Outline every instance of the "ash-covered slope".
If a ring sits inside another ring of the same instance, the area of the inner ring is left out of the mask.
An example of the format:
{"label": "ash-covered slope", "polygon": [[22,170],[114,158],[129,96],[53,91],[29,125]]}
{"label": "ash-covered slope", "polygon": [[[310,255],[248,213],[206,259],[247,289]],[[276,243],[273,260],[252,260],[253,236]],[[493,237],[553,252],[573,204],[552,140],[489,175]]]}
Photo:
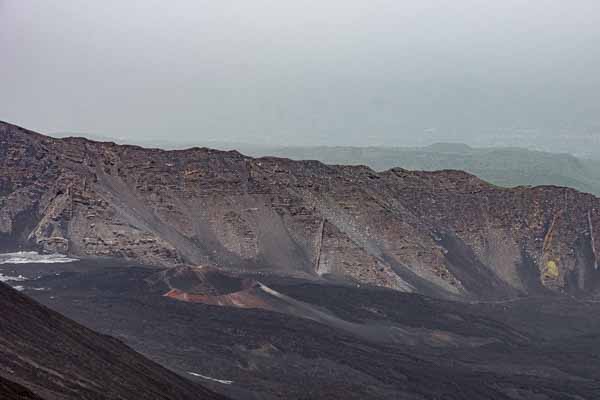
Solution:
{"label": "ash-covered slope", "polygon": [[1,377],[0,378],[0,397],[4,400],[41,400],[41,398],[37,396],[32,392],[24,387]]}
{"label": "ash-covered slope", "polygon": [[230,398],[244,400],[310,399],[371,400],[391,399],[514,400],[593,400],[600,394],[600,370],[596,367],[600,354],[600,319],[591,317],[600,313],[600,303],[561,296],[482,302],[455,302],[379,288],[338,284],[263,274],[260,283],[252,282],[258,274],[224,272],[205,267],[149,268],[126,262],[115,265],[115,260],[83,260],[70,264],[18,264],[1,266],[7,273],[24,275],[24,291],[48,306],[93,329],[113,335],[154,360]]}
{"label": "ash-covered slope", "polygon": [[4,123],[0,127],[0,234],[5,248],[28,246],[82,256],[109,256],[124,257],[155,265],[199,264],[231,269],[274,272],[303,277],[329,277],[433,295],[457,298],[501,298],[557,292],[584,294],[597,292],[599,280],[596,257],[600,225],[600,199],[571,189],[548,186],[532,188],[519,187],[510,189],[493,186],[472,175],[460,171],[415,172],[395,168],[380,174],[362,166],[330,166],[317,162],[270,158],[251,159],[238,153],[196,148],[178,152],[94,142],[79,138],[53,139]]}
{"label": "ash-covered slope", "polygon": [[0,371],[0,398],[10,400],[17,399],[72,400],[131,399],[221,399],[222,397],[167,370],[135,352],[116,339],[96,333],[39,304],[0,282]]}

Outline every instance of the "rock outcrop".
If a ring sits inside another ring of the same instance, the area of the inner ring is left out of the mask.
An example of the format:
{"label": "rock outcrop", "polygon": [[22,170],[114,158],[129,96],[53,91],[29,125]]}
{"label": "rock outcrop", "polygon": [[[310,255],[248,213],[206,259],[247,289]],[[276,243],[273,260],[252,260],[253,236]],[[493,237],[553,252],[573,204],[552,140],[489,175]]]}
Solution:
{"label": "rock outcrop", "polygon": [[563,292],[578,295],[595,293],[599,283],[596,242],[600,236],[600,199],[571,189],[550,186],[505,188],[494,186],[462,171],[423,172],[394,169],[379,173],[363,166],[332,166],[313,161],[296,161],[270,157],[255,159],[233,151],[225,152],[201,148],[171,151],[95,142],[80,138],[54,139],[4,123],[0,125],[0,245],[6,248],[30,247],[82,256],[109,256],[126,258],[157,266],[206,265],[224,269],[274,272],[297,276],[338,279],[451,298],[481,298],[492,299]]}

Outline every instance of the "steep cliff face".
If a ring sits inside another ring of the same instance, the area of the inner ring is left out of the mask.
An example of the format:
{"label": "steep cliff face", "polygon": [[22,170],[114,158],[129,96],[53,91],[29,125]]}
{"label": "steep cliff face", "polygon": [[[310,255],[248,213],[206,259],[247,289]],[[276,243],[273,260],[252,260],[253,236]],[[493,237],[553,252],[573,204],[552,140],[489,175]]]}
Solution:
{"label": "steep cliff face", "polygon": [[316,162],[269,158],[254,159],[237,153],[196,148],[182,151],[167,151],[95,142],[76,138],[55,140],[4,123],[0,127],[0,232],[3,247],[28,246],[82,256],[117,256],[157,265],[199,264],[231,269],[270,271],[298,276],[328,277],[441,296],[461,298],[500,298],[556,292],[595,293],[599,282],[596,238],[600,237],[600,200],[594,196],[559,187],[516,188],[510,189],[493,186],[472,175],[457,171],[417,172],[395,169],[380,173],[358,166],[329,166]]}

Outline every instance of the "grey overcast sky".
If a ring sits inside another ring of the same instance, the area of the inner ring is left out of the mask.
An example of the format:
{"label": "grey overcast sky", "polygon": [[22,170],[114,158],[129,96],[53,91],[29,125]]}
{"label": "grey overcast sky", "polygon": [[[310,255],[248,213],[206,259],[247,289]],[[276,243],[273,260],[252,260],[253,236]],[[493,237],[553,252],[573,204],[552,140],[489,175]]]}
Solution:
{"label": "grey overcast sky", "polygon": [[558,151],[566,140],[600,145],[600,0],[591,0],[231,0],[115,0],[0,0],[0,119],[43,132],[79,132],[138,141],[161,139],[200,143],[210,140],[279,144],[376,145],[413,145],[436,141],[461,141],[472,144],[551,145]]}

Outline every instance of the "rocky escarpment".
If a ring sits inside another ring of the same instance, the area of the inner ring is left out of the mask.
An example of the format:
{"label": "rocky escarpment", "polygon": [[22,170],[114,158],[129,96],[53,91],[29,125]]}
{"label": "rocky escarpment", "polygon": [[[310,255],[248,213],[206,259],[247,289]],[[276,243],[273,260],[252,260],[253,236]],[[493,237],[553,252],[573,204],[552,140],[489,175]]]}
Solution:
{"label": "rocky escarpment", "polygon": [[589,294],[598,290],[597,239],[600,235],[600,199],[571,189],[550,186],[506,188],[494,186],[461,171],[416,172],[396,168],[379,174],[362,166],[329,166],[318,162],[268,158],[254,159],[241,154],[200,148],[178,151],[168,151],[94,142],[79,138],[53,139],[4,123],[0,127],[0,233],[4,247],[30,246],[82,256],[116,256],[156,265],[199,264],[244,271],[271,271],[298,276],[333,278],[453,298],[500,298],[549,293]]}

